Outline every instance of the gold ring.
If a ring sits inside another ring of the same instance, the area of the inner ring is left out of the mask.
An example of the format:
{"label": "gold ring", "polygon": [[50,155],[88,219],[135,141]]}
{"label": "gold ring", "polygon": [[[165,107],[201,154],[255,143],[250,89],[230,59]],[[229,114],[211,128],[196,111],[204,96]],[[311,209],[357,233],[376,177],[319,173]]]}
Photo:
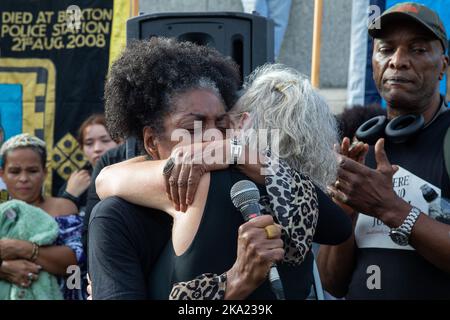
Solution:
{"label": "gold ring", "polygon": [[340,185],[340,181],[339,180],[335,180],[337,181],[334,183],[335,188],[337,189],[339,186]]}
{"label": "gold ring", "polygon": [[269,225],[265,227],[264,227],[267,237],[267,239],[272,239],[276,237],[279,231],[278,227],[276,225],[272,224],[273,225]]}

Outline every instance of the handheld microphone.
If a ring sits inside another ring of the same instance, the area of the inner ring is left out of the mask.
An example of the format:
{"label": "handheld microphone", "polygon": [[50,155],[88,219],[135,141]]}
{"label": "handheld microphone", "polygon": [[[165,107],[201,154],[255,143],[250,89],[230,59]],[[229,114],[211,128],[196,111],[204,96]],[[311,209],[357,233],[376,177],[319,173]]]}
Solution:
{"label": "handheld microphone", "polygon": [[[259,205],[260,194],[258,188],[254,183],[248,180],[241,180],[233,185],[230,191],[230,196],[234,205],[242,214],[245,221],[248,221],[256,217],[261,215]],[[283,286],[275,263],[273,264],[269,273],[269,279],[272,291],[278,300],[285,300]]]}

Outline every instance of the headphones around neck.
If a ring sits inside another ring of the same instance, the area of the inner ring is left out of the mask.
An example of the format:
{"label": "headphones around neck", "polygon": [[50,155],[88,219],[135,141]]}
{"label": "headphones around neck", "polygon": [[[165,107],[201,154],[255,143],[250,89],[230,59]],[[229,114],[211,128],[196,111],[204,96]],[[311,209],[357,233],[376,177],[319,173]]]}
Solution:
{"label": "headphones around neck", "polygon": [[424,127],[424,117],[421,115],[408,114],[399,116],[389,121],[386,116],[377,116],[367,121],[360,126],[356,132],[357,139],[370,145],[374,145],[379,138],[385,138],[394,143],[403,143],[407,141],[418,134],[420,130]]}
{"label": "headphones around neck", "polygon": [[428,126],[443,112],[447,111],[447,103],[444,97],[441,95],[441,105],[437,110],[429,123],[425,126],[424,118],[422,114],[418,115],[414,114],[401,115],[389,121],[386,116],[378,116],[368,120],[358,128],[355,134],[357,139],[370,145],[375,145],[378,139],[385,138],[394,143],[403,143],[414,137],[424,128]]}

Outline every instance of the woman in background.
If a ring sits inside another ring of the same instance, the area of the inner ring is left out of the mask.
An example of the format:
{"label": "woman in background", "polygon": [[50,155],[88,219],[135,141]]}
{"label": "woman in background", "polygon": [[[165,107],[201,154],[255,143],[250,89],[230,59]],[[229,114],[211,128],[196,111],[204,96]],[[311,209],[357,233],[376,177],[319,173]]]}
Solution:
{"label": "woman in background", "polygon": [[[23,201],[30,205],[40,208],[55,219],[59,227],[59,234],[55,242],[51,245],[39,247],[34,243],[28,241],[13,239],[0,239],[0,257],[2,261],[0,272],[2,279],[24,287],[30,286],[37,278],[41,269],[59,277],[60,288],[65,299],[85,299],[85,290],[69,289],[66,285],[67,267],[77,264],[81,270],[85,270],[85,257],[81,243],[82,219],[77,213],[77,208],[72,202],[62,198],[49,197],[43,196],[43,186],[47,173],[46,162],[47,156],[45,142],[36,137],[25,133],[12,137],[5,142],[0,150],[0,155],[2,162],[0,174],[6,185],[11,199]],[[86,288],[82,283],[81,288]],[[82,275],[81,280],[85,282]]]}
{"label": "woman in background", "polygon": [[70,178],[68,180],[60,189],[58,196],[68,199],[75,203],[81,212],[86,205],[87,197],[87,190],[91,182],[91,176],[93,168],[100,157],[109,150],[117,146],[117,143],[111,137],[106,128],[105,118],[103,114],[93,114],[82,123],[79,129],[78,140],[80,147],[88,161],[88,162],[82,169],[71,174]]}

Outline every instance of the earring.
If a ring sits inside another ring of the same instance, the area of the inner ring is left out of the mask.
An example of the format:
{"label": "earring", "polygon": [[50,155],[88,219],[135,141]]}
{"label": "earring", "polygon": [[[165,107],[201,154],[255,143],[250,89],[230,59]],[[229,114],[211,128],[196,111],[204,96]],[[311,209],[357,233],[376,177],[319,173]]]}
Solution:
{"label": "earring", "polygon": [[155,144],[154,143],[151,147],[150,145],[150,150],[151,154],[148,154],[149,160],[151,160],[160,159],[159,155],[158,150]]}

